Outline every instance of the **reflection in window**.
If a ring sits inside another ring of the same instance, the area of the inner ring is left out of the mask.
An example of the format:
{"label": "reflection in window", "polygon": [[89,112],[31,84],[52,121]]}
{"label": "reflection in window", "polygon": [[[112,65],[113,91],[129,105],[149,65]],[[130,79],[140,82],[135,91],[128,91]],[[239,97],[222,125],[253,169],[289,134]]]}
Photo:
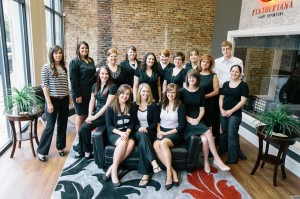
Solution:
{"label": "reflection in window", "polygon": [[[245,73],[244,80],[248,83],[249,87],[250,95],[254,95],[266,101],[266,105],[282,103],[300,103],[291,100],[292,93],[298,93],[298,97],[300,98],[300,86],[291,88],[290,83],[287,87],[287,81],[292,78],[294,80],[289,80],[289,83],[299,81],[299,76],[295,75],[299,71],[300,55],[300,35],[285,35],[283,36],[270,36],[248,37],[243,37],[235,38],[235,56],[241,58],[244,63],[244,69]],[[298,115],[300,115],[299,105],[292,106],[292,112]],[[295,92],[294,88],[299,90]]]}

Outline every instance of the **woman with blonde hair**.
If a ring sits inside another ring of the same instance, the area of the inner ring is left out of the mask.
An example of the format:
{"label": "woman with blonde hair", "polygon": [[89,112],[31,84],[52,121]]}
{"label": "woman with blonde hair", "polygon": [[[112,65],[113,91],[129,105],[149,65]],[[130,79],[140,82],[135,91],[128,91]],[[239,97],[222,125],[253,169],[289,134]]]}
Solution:
{"label": "woman with blonde hair", "polygon": [[118,53],[116,49],[114,48],[112,48],[107,51],[107,65],[109,68],[113,81],[113,82],[119,89],[119,86],[126,83],[127,82],[126,77],[126,72],[121,66],[117,65],[117,59]]}
{"label": "woman with blonde hair", "polygon": [[156,130],[159,118],[159,114],[158,107],[153,98],[150,86],[146,83],[142,83],[139,87],[135,102],[132,104],[137,107],[135,108],[137,111],[137,118],[136,127],[137,131],[135,134],[136,141],[138,142],[139,160],[138,172],[144,175],[139,184],[140,187],[145,187],[149,183],[151,176],[152,171],[155,173],[159,173],[161,170],[156,160],[155,152],[153,148],[152,144],[156,137]]}

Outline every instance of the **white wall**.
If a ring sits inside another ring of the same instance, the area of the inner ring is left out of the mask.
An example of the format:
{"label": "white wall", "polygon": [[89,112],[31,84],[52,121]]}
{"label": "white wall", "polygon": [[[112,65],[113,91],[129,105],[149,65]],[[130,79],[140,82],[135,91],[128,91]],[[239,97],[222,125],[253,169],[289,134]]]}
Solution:
{"label": "white wall", "polygon": [[40,79],[42,66],[47,63],[46,34],[45,10],[44,0],[26,0],[26,9],[29,39],[29,52],[31,69],[32,85],[39,85],[41,80]]}
{"label": "white wall", "polygon": [[243,0],[242,3],[242,12],[241,10],[239,29],[265,28],[286,25],[291,25],[300,24],[300,0],[273,0],[269,2],[262,2],[265,0]]}

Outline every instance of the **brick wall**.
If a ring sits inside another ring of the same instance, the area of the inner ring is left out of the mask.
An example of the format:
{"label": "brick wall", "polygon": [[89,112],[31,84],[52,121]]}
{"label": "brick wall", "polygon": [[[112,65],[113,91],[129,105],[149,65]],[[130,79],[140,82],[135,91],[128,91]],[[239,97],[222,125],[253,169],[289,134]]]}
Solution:
{"label": "brick wall", "polygon": [[73,58],[75,53],[76,43],[81,40],[87,41],[90,45],[90,55],[98,63],[104,64],[106,60],[105,51],[112,46],[118,49],[119,53],[119,61],[123,61],[127,46],[133,45],[137,47],[138,53],[138,58],[141,59],[146,52],[151,51],[158,55],[160,49],[167,47],[173,53],[176,51],[183,51],[188,57],[188,52],[193,48],[198,48],[201,54],[210,52],[214,22],[215,6],[215,1],[197,0],[176,1],[168,0],[163,1],[153,0],[89,0],[85,1],[77,0],[64,0],[64,11],[66,15],[64,23],[65,31],[65,49],[67,61]]}

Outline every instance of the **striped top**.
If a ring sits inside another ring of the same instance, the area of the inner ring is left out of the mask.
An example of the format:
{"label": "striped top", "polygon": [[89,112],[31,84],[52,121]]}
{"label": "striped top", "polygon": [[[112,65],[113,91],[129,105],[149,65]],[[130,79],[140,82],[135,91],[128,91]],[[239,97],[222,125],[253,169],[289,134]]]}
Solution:
{"label": "striped top", "polygon": [[125,131],[127,130],[129,123],[130,125],[131,118],[129,113],[125,115],[118,114],[117,119],[117,125],[116,127],[118,130]]}
{"label": "striped top", "polygon": [[67,96],[69,94],[68,77],[64,70],[63,70],[61,66],[56,66],[56,67],[58,71],[58,76],[56,77],[51,75],[52,72],[51,71],[49,64],[47,64],[43,66],[41,73],[41,86],[42,88],[47,87],[49,91],[50,96],[59,97]]}

